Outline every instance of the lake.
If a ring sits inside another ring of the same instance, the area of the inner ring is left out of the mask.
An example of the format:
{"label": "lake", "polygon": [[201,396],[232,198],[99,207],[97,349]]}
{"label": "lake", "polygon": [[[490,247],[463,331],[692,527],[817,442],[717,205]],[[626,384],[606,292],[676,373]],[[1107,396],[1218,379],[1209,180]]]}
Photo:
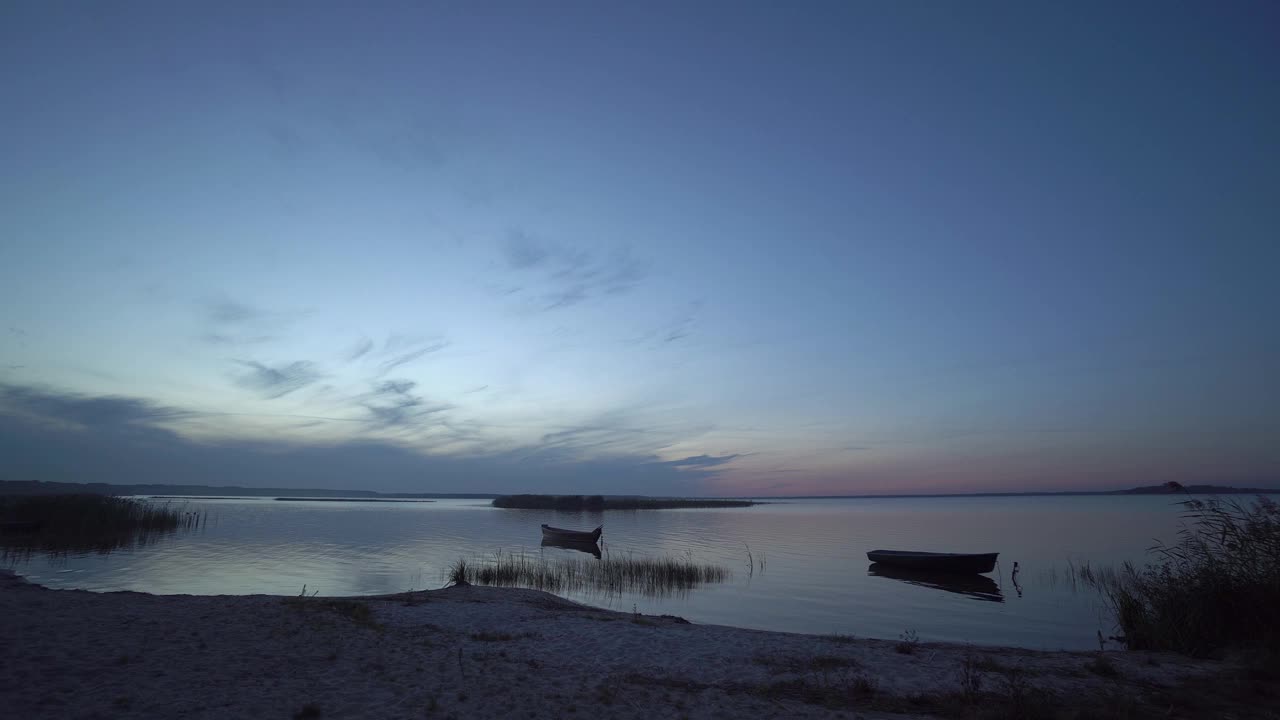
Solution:
{"label": "lake", "polygon": [[[482,563],[503,552],[593,560],[588,554],[540,546],[540,523],[587,529],[604,524],[602,547],[612,556],[673,556],[726,566],[733,575],[728,581],[669,596],[565,594],[572,599],[618,610],[680,615],[692,621],[773,630],[894,639],[911,630],[923,641],[947,641],[1046,649],[1097,649],[1097,633],[1114,634],[1113,624],[1095,591],[1072,586],[1068,562],[1104,565],[1143,560],[1155,539],[1174,540],[1180,524],[1177,496],[1042,496],[1000,497],[845,499],[786,499],[749,508],[573,513],[492,508],[487,500],[441,500],[429,503],[287,502],[258,498],[161,501],[208,513],[202,529],[128,552],[63,558],[36,557],[7,563],[34,581],[55,588],[140,591],[163,594],[296,594],[363,595],[442,587],[448,567],[460,558]],[[865,553],[875,548],[1002,553],[990,580],[940,587],[870,573]],[[1016,560],[1021,568],[1016,588],[1010,573]]]}

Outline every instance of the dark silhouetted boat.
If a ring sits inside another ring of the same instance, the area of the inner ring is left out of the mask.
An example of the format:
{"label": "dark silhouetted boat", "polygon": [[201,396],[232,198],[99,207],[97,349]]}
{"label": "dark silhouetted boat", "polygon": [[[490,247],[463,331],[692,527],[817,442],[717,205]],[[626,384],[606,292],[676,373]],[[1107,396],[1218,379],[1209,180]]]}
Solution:
{"label": "dark silhouetted boat", "polygon": [[593,531],[581,531],[556,528],[542,523],[541,527],[544,539],[551,539],[563,541],[570,541],[596,543],[599,539],[602,533],[602,526],[598,527]]}
{"label": "dark silhouetted boat", "polygon": [[867,553],[867,557],[871,562],[903,569],[922,571],[956,573],[987,573],[994,569],[998,553],[969,554],[882,550],[875,550]]}
{"label": "dark silhouetted boat", "polygon": [[596,542],[589,540],[584,541],[572,540],[563,540],[550,537],[544,536],[541,542],[541,547],[555,547],[587,553],[593,555],[596,559],[600,559],[602,555],[601,549]]}
{"label": "dark silhouetted boat", "polygon": [[1004,602],[1003,594],[995,581],[988,577],[974,573],[954,573],[913,570],[873,563],[868,567],[868,575],[883,577],[913,585],[962,595],[979,600],[995,602]]}

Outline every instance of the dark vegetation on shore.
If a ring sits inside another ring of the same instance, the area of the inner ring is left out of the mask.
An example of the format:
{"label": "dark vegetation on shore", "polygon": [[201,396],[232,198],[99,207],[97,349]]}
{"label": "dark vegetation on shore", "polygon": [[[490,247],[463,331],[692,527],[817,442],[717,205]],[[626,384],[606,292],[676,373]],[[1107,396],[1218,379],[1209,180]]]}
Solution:
{"label": "dark vegetation on shore", "polygon": [[1162,485],[1142,486],[1114,492],[1110,494],[1169,494],[1173,493],[1202,494],[1240,494],[1259,495],[1280,493],[1276,489],[1242,488],[1214,485],[1183,485],[1176,483],[1166,483]]}
{"label": "dark vegetation on shore", "polygon": [[722,566],[696,563],[689,559],[665,557],[661,558],[607,557],[600,560],[588,559],[563,559],[551,560],[519,554],[498,554],[492,562],[470,562],[460,558],[445,576],[451,583],[533,588],[555,593],[574,592],[613,594],[631,592],[658,597],[681,594],[704,584],[724,582],[731,577],[730,571]]}
{"label": "dark vegetation on shore", "polygon": [[0,496],[21,495],[84,494],[126,496],[175,496],[194,499],[201,496],[208,498],[260,497],[355,498],[381,498],[392,499],[415,498],[490,499],[498,495],[490,493],[382,493],[365,490],[346,490],[193,485],[81,483],[32,481],[0,481]]}
{"label": "dark vegetation on shore", "polygon": [[352,502],[375,503],[430,503],[436,501],[425,499],[397,498],[354,498],[334,497],[330,498],[326,497],[274,497],[274,501],[299,502]]}
{"label": "dark vegetation on shore", "polygon": [[717,508],[749,507],[759,503],[749,500],[733,500],[686,498],[654,498],[634,496],[568,495],[548,495],[522,494],[501,496],[493,500],[493,506],[499,508],[574,511],[635,510],[644,509]]}
{"label": "dark vegetation on shore", "polygon": [[1097,571],[1087,566],[1075,570],[1079,578],[1099,589],[1109,601],[1126,642],[1131,649],[1171,651],[1204,658],[1228,650],[1248,650],[1259,654],[1270,665],[1280,664],[1280,570],[1280,503],[1260,496],[1249,506],[1235,501],[1189,499],[1181,503],[1187,523],[1175,544],[1152,547],[1155,562],[1140,568],[1128,563],[1122,569]]}
{"label": "dark vegetation on shore", "polygon": [[25,559],[35,552],[47,553],[54,558],[91,552],[104,553],[146,545],[179,531],[197,529],[204,522],[205,514],[170,505],[103,495],[102,494],[0,496],[0,553],[6,559]]}

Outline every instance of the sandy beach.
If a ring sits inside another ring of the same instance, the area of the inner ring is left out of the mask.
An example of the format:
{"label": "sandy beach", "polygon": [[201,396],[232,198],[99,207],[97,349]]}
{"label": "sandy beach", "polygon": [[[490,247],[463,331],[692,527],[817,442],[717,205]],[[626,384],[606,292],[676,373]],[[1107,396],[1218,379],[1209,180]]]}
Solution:
{"label": "sandy beach", "polygon": [[781,633],[687,623],[678,618],[636,615],[587,607],[540,591],[470,586],[379,597],[180,596],[53,590],[34,585],[7,571],[0,574],[0,698],[7,718],[636,718],[849,717],[1197,717],[1216,707],[1239,717],[1269,717],[1263,705],[1236,692],[1205,693],[1238,673],[1231,663],[1143,653],[1048,652]]}

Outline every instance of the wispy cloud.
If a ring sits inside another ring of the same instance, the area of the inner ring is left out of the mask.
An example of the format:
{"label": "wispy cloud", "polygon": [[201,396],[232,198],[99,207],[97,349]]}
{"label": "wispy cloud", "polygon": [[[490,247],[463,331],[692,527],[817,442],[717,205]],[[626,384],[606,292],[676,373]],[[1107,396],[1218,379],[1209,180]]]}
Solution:
{"label": "wispy cloud", "polygon": [[419,360],[426,356],[440,351],[450,346],[450,342],[444,338],[392,333],[387,336],[380,346],[369,338],[363,338],[344,354],[343,359],[347,362],[362,361],[363,366],[371,371],[373,379],[380,379],[401,367]]}
{"label": "wispy cloud", "polygon": [[620,247],[604,253],[597,253],[570,245],[548,241],[521,229],[513,229],[507,233],[500,248],[502,259],[509,270],[535,276],[540,279],[527,291],[542,309],[548,311],[573,306],[598,296],[624,293],[634,288],[647,275],[647,266],[633,255],[629,247]]}
{"label": "wispy cloud", "polygon": [[544,244],[537,241],[526,232],[518,230],[512,230],[507,235],[502,247],[502,252],[508,267],[517,270],[522,270],[542,265],[552,257],[552,253]]}
{"label": "wispy cloud", "polygon": [[699,300],[690,303],[680,315],[664,331],[661,339],[663,343],[671,343],[689,336],[699,313],[703,306],[703,302]]}
{"label": "wispy cloud", "polygon": [[739,454],[733,454],[721,456],[702,455],[692,456],[676,460],[656,462],[655,465],[663,465],[679,469],[706,469],[724,465],[743,456]]}
{"label": "wispy cloud", "polygon": [[438,341],[414,350],[394,355],[378,364],[377,376],[382,377],[399,367],[417,360],[431,353],[437,352],[449,346],[448,341]]}
{"label": "wispy cloud", "polygon": [[266,313],[259,309],[243,303],[229,299],[224,298],[208,302],[206,308],[207,317],[210,321],[220,324],[238,324],[264,317]]}
{"label": "wispy cloud", "polygon": [[308,361],[299,361],[273,366],[253,361],[239,360],[237,364],[248,369],[235,378],[236,384],[246,389],[254,391],[269,399],[279,398],[316,382],[324,376],[314,364]]}
{"label": "wispy cloud", "polygon": [[268,335],[232,335],[221,333],[207,333],[201,337],[208,343],[215,345],[248,345],[261,344],[273,341],[276,336]]}
{"label": "wispy cloud", "polygon": [[412,392],[418,384],[409,380],[389,380],[379,384],[367,395],[363,398],[361,403],[368,412],[373,426],[379,428],[406,427],[420,425],[425,418],[452,409],[451,405],[442,403],[430,404],[421,396]]}
{"label": "wispy cloud", "polygon": [[369,353],[374,348],[374,343],[372,339],[365,337],[355,344],[345,355],[344,360],[347,362],[353,362]]}
{"label": "wispy cloud", "polygon": [[200,336],[207,343],[217,345],[254,345],[274,341],[292,325],[307,313],[296,311],[277,311],[269,310],[227,297],[220,297],[198,304],[204,331]]}

